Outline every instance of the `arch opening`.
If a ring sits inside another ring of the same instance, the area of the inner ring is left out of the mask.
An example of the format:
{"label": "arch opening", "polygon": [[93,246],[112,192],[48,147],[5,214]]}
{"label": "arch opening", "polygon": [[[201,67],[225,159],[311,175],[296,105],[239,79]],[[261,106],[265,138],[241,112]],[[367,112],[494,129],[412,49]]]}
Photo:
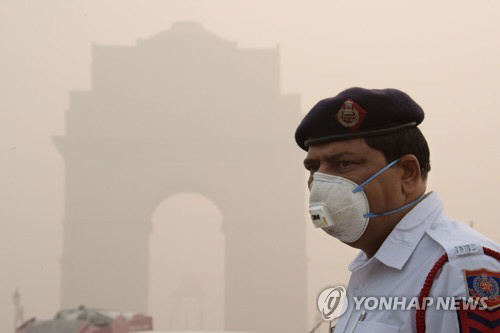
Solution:
{"label": "arch opening", "polygon": [[210,200],[202,195],[194,193],[180,193],[166,198],[157,206],[152,215],[152,232],[150,236],[149,261],[149,312],[153,317],[155,330],[220,330],[224,330],[225,268],[225,240],[222,231],[222,215],[218,207]]}

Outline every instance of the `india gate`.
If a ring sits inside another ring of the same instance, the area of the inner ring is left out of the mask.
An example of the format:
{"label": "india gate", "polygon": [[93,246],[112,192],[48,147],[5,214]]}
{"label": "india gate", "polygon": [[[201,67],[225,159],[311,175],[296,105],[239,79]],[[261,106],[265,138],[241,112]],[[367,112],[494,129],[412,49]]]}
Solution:
{"label": "india gate", "polygon": [[[95,307],[148,312],[149,243],[152,232],[151,217],[157,206],[167,198],[178,193],[197,193],[211,200],[221,212],[223,225],[214,227],[224,238],[224,325],[226,330],[261,332],[307,332],[306,278],[307,274],[304,171],[301,165],[302,154],[295,145],[293,133],[301,118],[299,95],[282,94],[280,86],[279,48],[243,48],[208,31],[198,23],[179,22],[167,30],[130,46],[92,45],[91,86],[88,91],[72,91],[66,116],[65,135],[53,138],[65,161],[65,204],[62,266],[61,307],[68,308],[84,304]],[[188,211],[184,218],[174,223],[189,223],[195,233],[197,224],[203,224],[204,220],[190,221]],[[183,253],[175,253],[181,261]]]}

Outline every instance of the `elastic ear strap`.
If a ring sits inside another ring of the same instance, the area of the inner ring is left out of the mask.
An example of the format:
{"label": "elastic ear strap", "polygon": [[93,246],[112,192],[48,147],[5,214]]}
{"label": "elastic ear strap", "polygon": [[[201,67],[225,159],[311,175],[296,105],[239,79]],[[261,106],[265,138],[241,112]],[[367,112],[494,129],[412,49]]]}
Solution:
{"label": "elastic ear strap", "polygon": [[354,193],[361,191],[364,186],[369,182],[386,170],[391,167],[399,161],[400,159],[398,158],[387,165],[383,168],[378,171],[366,180],[353,190],[353,194]]}
{"label": "elastic ear strap", "polygon": [[400,211],[405,209],[417,203],[423,198],[425,194],[422,194],[421,196],[407,204],[404,205],[396,209],[383,213],[378,214],[376,213],[368,213],[363,215],[363,217],[368,218],[373,217],[377,217],[389,215]]}
{"label": "elastic ear strap", "polygon": [[[417,333],[425,333],[426,329],[425,318],[426,309],[425,307],[426,305],[424,300],[429,296],[433,281],[435,277],[444,264],[448,261],[448,254],[443,254],[445,255],[441,256],[431,269],[426,278],[423,286],[418,297],[418,308],[416,311],[416,325]],[[500,253],[486,247],[483,247],[484,254],[492,257],[500,261]]]}

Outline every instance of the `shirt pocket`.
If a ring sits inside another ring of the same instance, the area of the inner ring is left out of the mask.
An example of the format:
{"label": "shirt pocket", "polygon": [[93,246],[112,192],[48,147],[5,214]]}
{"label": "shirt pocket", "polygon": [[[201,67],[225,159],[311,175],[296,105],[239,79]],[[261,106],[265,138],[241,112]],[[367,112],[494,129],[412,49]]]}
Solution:
{"label": "shirt pocket", "polygon": [[384,323],[359,321],[356,326],[353,333],[396,333],[400,331],[400,328],[396,326],[390,325]]}

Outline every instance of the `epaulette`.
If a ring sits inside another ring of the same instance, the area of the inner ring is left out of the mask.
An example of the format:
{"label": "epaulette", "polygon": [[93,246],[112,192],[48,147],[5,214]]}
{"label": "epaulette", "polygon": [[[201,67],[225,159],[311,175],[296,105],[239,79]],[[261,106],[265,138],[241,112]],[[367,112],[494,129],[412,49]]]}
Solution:
{"label": "epaulette", "polygon": [[[492,312],[500,309],[500,300],[497,301],[499,291],[498,282],[500,275],[498,272],[494,272],[484,269],[479,270],[471,271],[464,270],[468,289],[468,294],[474,297],[482,297],[492,301],[492,303],[486,303],[487,308],[483,309],[468,309],[460,308],[458,311],[458,319],[461,332],[469,332],[472,328],[479,332],[484,332],[477,329],[486,325],[486,329],[490,329],[491,325],[495,325],[496,315]],[[433,282],[437,274],[446,263],[459,257],[465,255],[483,254],[494,258],[500,262],[500,253],[489,248],[479,246],[473,244],[458,245],[448,249],[436,262],[428,274],[419,295],[418,300],[419,307],[416,312],[416,323],[417,333],[425,333],[426,327],[425,321],[426,305],[426,300],[430,294]],[[491,312],[489,309],[491,305]]]}

